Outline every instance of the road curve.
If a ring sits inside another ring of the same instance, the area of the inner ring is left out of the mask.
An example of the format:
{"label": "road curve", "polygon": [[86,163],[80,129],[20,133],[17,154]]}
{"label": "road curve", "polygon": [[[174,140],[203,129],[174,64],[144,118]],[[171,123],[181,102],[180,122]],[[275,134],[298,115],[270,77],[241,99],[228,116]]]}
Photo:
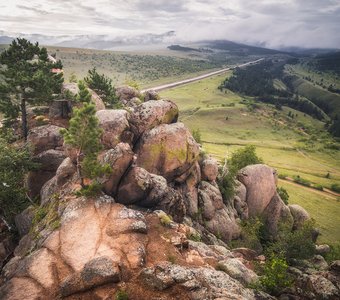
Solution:
{"label": "road curve", "polygon": [[187,79],[167,84],[162,85],[141,90],[141,92],[144,92],[152,90],[157,91],[157,92],[163,90],[182,85],[190,83],[196,81],[215,75],[221,74],[232,69],[236,67],[243,67],[249,65],[258,63],[260,61],[264,60],[264,58],[260,59],[231,67],[222,69],[217,71],[207,73],[202,75]]}

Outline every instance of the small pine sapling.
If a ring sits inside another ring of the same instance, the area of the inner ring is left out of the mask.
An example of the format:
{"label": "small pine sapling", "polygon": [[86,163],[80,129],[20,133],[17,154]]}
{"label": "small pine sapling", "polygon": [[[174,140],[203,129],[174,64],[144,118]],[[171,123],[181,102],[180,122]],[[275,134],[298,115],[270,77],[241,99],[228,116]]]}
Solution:
{"label": "small pine sapling", "polygon": [[[95,107],[93,104],[84,102],[81,108],[74,110],[74,114],[70,121],[70,125],[68,129],[62,129],[61,132],[64,137],[65,143],[76,149],[76,163],[78,175],[81,181],[82,190],[94,190],[93,187],[99,185],[97,178],[110,172],[111,168],[107,165],[102,165],[97,161],[97,156],[102,147],[100,142],[100,138],[102,131],[99,127],[99,123],[97,118],[95,115]],[[85,184],[85,178],[91,179],[93,181],[90,186]]]}

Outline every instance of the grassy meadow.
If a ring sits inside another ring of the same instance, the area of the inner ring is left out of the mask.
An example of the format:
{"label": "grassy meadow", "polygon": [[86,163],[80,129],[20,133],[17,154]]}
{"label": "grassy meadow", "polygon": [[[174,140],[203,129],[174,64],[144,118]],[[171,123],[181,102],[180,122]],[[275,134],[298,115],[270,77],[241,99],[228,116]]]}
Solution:
{"label": "grassy meadow", "polygon": [[76,74],[77,79],[81,79],[85,77],[89,69],[96,67],[99,73],[102,73],[111,78],[115,85],[120,85],[130,80],[134,80],[139,84],[141,88],[145,88],[189,78],[206,73],[208,71],[216,70],[226,66],[257,59],[257,56],[244,58],[225,54],[223,60],[206,53],[189,53],[178,51],[172,51],[166,48],[162,50],[144,52],[140,51],[135,52],[127,51],[111,51],[88,49],[69,48],[57,47],[47,47],[50,53],[55,53],[57,58],[62,60],[65,78],[67,82],[72,74]]}
{"label": "grassy meadow", "polygon": [[[320,184],[329,188],[332,184],[340,182],[340,151],[327,149],[324,146],[333,141],[325,130],[323,123],[295,110],[285,107],[281,110],[277,110],[273,106],[259,103],[254,104],[250,98],[242,97],[228,90],[221,92],[217,88],[223,79],[232,73],[216,76],[193,83],[161,92],[161,97],[171,99],[176,102],[180,110],[180,120],[186,124],[191,130],[200,130],[204,150],[221,160],[237,149],[251,143],[256,146],[258,155],[269,165],[276,168],[280,174],[291,177],[298,175],[316,184]],[[291,196],[291,203],[302,204],[318,222],[322,233],[320,241],[325,242],[340,241],[339,231],[340,221],[336,214],[340,216],[340,204],[336,196],[330,197],[325,193],[302,187],[283,182],[284,187],[288,190]],[[330,178],[326,178],[326,173],[330,173]],[[288,117],[289,112],[294,118]],[[329,211],[329,219],[326,218]]]}

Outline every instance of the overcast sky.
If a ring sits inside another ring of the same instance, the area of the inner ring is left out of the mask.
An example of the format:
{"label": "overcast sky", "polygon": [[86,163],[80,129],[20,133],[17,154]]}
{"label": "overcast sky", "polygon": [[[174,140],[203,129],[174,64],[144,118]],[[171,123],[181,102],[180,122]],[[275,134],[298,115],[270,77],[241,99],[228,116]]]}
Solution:
{"label": "overcast sky", "polygon": [[0,30],[12,32],[35,33],[51,35],[78,34],[106,34],[114,36],[138,35],[144,33],[161,33],[174,30],[178,38],[183,40],[224,39],[249,43],[262,43],[268,47],[292,46],[315,47],[335,47],[340,48],[340,0],[188,0],[182,1],[176,0],[38,0],[0,0]]}

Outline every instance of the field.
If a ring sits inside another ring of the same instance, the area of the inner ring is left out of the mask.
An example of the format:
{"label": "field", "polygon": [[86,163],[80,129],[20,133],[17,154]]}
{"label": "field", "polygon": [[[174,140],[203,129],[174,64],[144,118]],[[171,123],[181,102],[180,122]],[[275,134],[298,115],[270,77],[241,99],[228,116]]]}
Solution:
{"label": "field", "polygon": [[56,54],[57,59],[62,59],[65,80],[68,81],[71,74],[75,74],[78,80],[84,78],[87,74],[88,70],[96,67],[99,73],[102,73],[109,77],[113,80],[114,85],[120,85],[132,80],[137,82],[141,88],[145,88],[189,78],[211,71],[219,69],[224,67],[257,59],[259,56],[238,57],[232,55],[217,53],[212,54],[208,53],[189,53],[178,51],[172,51],[168,49],[145,52],[140,51],[136,52],[109,51],[99,50],[55,47],[47,47],[49,52]]}
{"label": "field", "polygon": [[291,184],[284,181],[280,180],[278,185],[284,187],[288,192],[290,196],[289,203],[294,204],[298,204],[304,207],[316,221],[321,233],[318,240],[319,243],[328,243],[336,241],[340,241],[340,229],[339,231],[340,217],[339,210],[340,202],[335,199],[334,197],[325,195],[321,195],[316,191]]}
{"label": "field", "polygon": [[[236,149],[248,144],[256,145],[258,155],[262,157],[266,163],[276,168],[279,173],[291,177],[298,175],[316,184],[321,184],[326,187],[340,182],[340,151],[325,149],[325,145],[333,140],[325,131],[323,123],[295,110],[285,107],[281,110],[276,110],[273,106],[255,103],[249,98],[242,97],[229,91],[221,92],[217,88],[220,83],[229,74],[216,76],[183,86],[161,92],[161,97],[171,99],[176,102],[180,110],[180,119],[192,130],[200,130],[205,151],[220,159],[231,154]],[[314,199],[311,204],[304,205],[314,217],[320,209],[319,204],[329,200],[326,193],[320,193],[316,194],[308,190],[289,186],[289,190],[292,199],[291,203],[300,203]],[[340,226],[340,219],[335,217],[333,227],[326,225],[326,218],[316,218],[321,228],[322,234],[321,241],[329,241],[340,240],[339,234],[336,229]],[[333,205],[326,206],[332,213],[340,215],[340,203],[333,196]],[[326,178],[326,173],[330,173],[330,178]],[[294,118],[288,117],[289,112]]]}

